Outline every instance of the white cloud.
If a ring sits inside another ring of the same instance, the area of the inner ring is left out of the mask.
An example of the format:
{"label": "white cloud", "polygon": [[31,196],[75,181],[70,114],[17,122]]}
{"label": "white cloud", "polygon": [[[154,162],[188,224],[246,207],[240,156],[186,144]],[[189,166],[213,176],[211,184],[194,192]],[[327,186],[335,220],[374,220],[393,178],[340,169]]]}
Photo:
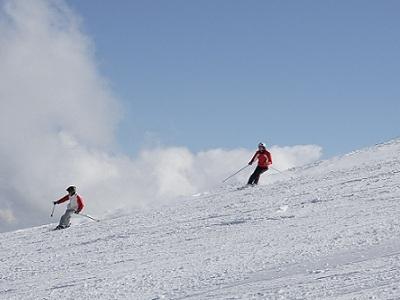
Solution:
{"label": "white cloud", "polygon": [[16,220],[14,215],[12,211],[9,209],[0,209],[0,224],[5,223],[11,223],[15,221]]}
{"label": "white cloud", "polygon": [[[0,207],[0,231],[50,222],[51,202],[64,195],[65,189],[69,184],[76,184],[85,199],[88,213],[100,214],[118,208],[146,206],[178,196],[194,193],[212,188],[224,178],[248,162],[254,152],[246,149],[227,150],[217,149],[195,153],[183,147],[155,148],[144,150],[135,158],[119,154],[111,154],[116,144],[114,133],[120,117],[120,105],[97,70],[90,40],[80,30],[79,18],[61,1],[36,1],[12,0],[1,2],[0,23]],[[315,146],[295,146],[297,147],[272,148],[277,167],[286,168],[310,162],[319,158],[321,149]],[[244,172],[233,179],[244,181],[249,174]],[[64,208],[56,207],[57,219]]]}
{"label": "white cloud", "polygon": [[318,159],[322,156],[322,148],[316,145],[296,145],[298,146],[287,147],[281,147],[275,146],[270,149],[274,154],[274,165],[278,168],[283,170],[298,166],[304,165],[312,162]]}

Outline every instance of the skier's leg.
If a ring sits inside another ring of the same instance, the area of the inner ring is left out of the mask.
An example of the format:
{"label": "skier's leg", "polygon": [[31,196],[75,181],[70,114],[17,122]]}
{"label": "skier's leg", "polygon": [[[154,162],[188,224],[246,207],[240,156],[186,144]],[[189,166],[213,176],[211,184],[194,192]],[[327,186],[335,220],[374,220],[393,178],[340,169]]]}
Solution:
{"label": "skier's leg", "polygon": [[261,170],[261,169],[258,165],[254,172],[254,177],[253,184],[257,185],[258,183],[259,178],[261,173],[260,174]]}
{"label": "skier's leg", "polygon": [[250,185],[257,184],[255,183],[257,178],[259,175],[259,167],[258,165],[250,177],[248,181],[248,184],[252,184]]}
{"label": "skier's leg", "polygon": [[247,184],[251,185],[249,184],[254,184],[255,179],[257,172],[256,174],[257,167],[250,177]]}
{"label": "skier's leg", "polygon": [[261,174],[268,170],[268,168],[266,168],[257,167],[257,169],[259,168],[258,173],[257,171],[257,176],[254,181],[254,184],[258,184],[259,179]]}
{"label": "skier's leg", "polygon": [[61,217],[60,221],[59,226],[64,228],[69,226],[70,225],[70,221],[71,217],[75,210],[67,209],[63,216]]}

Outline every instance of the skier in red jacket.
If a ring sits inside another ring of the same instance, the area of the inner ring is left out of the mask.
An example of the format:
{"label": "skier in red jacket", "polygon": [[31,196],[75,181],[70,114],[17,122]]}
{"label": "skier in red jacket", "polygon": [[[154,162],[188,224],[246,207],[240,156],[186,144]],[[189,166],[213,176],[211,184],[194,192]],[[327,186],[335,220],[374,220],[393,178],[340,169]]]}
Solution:
{"label": "skier in red jacket", "polygon": [[268,166],[272,164],[272,157],[270,152],[266,150],[266,147],[264,143],[259,143],[258,148],[258,150],[254,155],[249,164],[250,166],[256,160],[258,160],[258,164],[252,175],[250,177],[248,181],[248,185],[257,185],[261,174],[268,170]]}
{"label": "skier in red jacket", "polygon": [[53,202],[55,204],[54,205],[62,203],[69,200],[70,201],[67,207],[67,209],[63,216],[61,218],[59,224],[56,228],[57,229],[62,229],[66,228],[70,226],[70,219],[73,213],[79,214],[82,209],[83,209],[84,205],[82,197],[77,194],[76,191],[76,187],[74,186],[69,186],[67,189],[68,193],[69,194],[58,200]]}

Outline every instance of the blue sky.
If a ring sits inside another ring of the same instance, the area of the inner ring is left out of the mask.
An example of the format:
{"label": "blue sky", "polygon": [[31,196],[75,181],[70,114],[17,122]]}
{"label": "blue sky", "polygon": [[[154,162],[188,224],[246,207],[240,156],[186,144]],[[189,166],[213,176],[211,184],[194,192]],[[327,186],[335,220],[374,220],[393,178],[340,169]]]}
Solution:
{"label": "blue sky", "polygon": [[122,1],[67,0],[68,4],[82,17],[82,28],[92,40],[101,72],[110,83],[114,92],[123,103],[124,117],[118,129],[119,142],[127,153],[134,153],[144,144],[158,142],[164,145],[183,145],[194,151],[220,147],[224,148],[255,147],[260,140],[272,145],[316,144],[323,147],[325,157],[341,154],[399,136],[398,117],[400,110],[400,2],[392,1]]}

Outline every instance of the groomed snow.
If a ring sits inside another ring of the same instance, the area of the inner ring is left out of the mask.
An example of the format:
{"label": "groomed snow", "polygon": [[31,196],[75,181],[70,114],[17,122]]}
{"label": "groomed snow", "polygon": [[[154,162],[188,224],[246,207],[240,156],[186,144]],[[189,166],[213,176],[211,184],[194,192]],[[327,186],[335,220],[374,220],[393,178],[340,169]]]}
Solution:
{"label": "groomed snow", "polygon": [[280,174],[264,174],[259,186],[238,191],[234,185],[225,185],[215,190],[185,198],[178,202],[152,211],[139,212],[134,215],[103,220],[98,223],[89,221],[77,222],[68,230],[50,231],[56,224],[0,234],[0,299],[400,299],[400,139],[390,142]]}

